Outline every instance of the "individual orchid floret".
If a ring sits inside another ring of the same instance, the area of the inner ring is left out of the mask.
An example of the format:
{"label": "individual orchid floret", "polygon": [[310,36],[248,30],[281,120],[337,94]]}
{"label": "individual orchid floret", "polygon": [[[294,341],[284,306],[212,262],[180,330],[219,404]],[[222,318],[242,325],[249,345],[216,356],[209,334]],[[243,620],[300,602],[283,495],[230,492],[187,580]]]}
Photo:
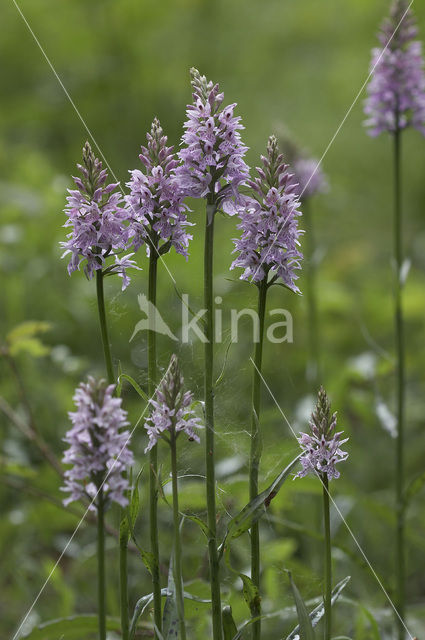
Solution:
{"label": "individual orchid floret", "polygon": [[371,136],[376,136],[385,131],[392,133],[410,126],[415,128],[425,135],[425,76],[421,42],[416,40],[417,30],[415,19],[407,0],[394,0],[389,17],[383,22],[379,36],[380,46],[372,50],[371,70],[373,74],[368,87],[368,94],[364,110],[368,118],[365,123]]}
{"label": "individual orchid floret", "polygon": [[129,424],[126,411],[121,408],[122,398],[113,397],[115,385],[107,385],[104,380],[98,381],[89,376],[87,383],[81,383],[76,390],[74,400],[77,410],[68,414],[72,424],[64,439],[69,445],[64,455],[63,462],[73,466],[64,473],[65,485],[62,490],[71,494],[64,502],[65,505],[77,500],[90,499],[90,509],[97,508],[100,494],[105,505],[115,502],[124,507],[127,503],[126,493],[130,486],[125,474],[127,468],[133,464],[133,455],[129,447],[130,433],[125,429]]}
{"label": "individual orchid floret", "polygon": [[271,284],[280,277],[286,286],[295,292],[299,292],[296,282],[302,256],[299,247],[299,238],[302,232],[298,227],[300,201],[297,192],[297,185],[287,165],[283,161],[283,156],[279,153],[276,137],[271,135],[268,142],[267,155],[261,157],[263,167],[257,167],[257,177],[248,183],[251,188],[251,195],[244,198],[244,206],[239,207],[240,222],[237,227],[243,232],[239,239],[234,240],[237,257],[231,265],[231,269],[238,267],[244,269],[241,279],[258,283],[266,279]]}
{"label": "individual orchid floret", "polygon": [[193,91],[193,104],[187,106],[187,120],[184,126],[186,130],[182,138],[182,148],[179,154],[181,163],[176,172],[181,188],[185,195],[197,198],[207,198],[209,202],[230,215],[237,213],[237,204],[240,199],[239,188],[246,183],[249,176],[249,169],[244,160],[247,148],[241,141],[240,132],[243,128],[240,117],[234,115],[235,103],[227,106],[223,106],[224,94],[220,92],[218,84],[214,84],[201,75],[198,70],[191,68],[191,80]]}
{"label": "individual orchid floret", "polygon": [[177,358],[174,354],[170,361],[169,367],[157,389],[155,396],[150,401],[152,412],[145,425],[149,438],[149,442],[145,452],[153,448],[161,437],[169,441],[171,435],[177,437],[181,432],[185,432],[190,441],[200,442],[199,436],[193,429],[204,428],[191,406],[193,402],[193,394],[189,391],[184,392],[184,380],[179,367]]}
{"label": "individual orchid floret", "polygon": [[172,147],[167,146],[167,137],[163,133],[159,120],[155,118],[152,124],[150,133],[147,134],[147,146],[142,146],[139,157],[143,166],[144,170],[137,169],[130,171],[131,179],[127,184],[130,193],[125,199],[132,222],[131,226],[134,247],[136,251],[144,244],[149,255],[151,250],[160,256],[173,246],[177,252],[187,257],[189,240],[193,239],[186,229],[190,224],[187,220],[186,213],[187,208],[182,201],[184,197],[174,173],[178,163]]}
{"label": "individual orchid floret", "polygon": [[[68,219],[64,226],[71,228],[71,232],[67,235],[68,241],[59,243],[65,251],[62,257],[69,254],[71,258],[67,268],[70,275],[84,263],[84,271],[90,280],[96,271],[105,269],[104,274],[109,275],[116,273],[123,277],[123,290],[130,281],[126,271],[129,267],[138,269],[134,262],[118,256],[128,247],[129,239],[128,213],[123,206],[123,199],[120,193],[116,191],[118,183],[106,184],[108,175],[106,170],[102,168],[102,162],[96,157],[87,141],[83,149],[83,164],[78,166],[82,176],[73,178],[77,188],[68,190],[66,212]],[[111,256],[115,258],[115,264],[107,265],[107,259]]]}
{"label": "individual orchid floret", "polygon": [[301,433],[298,441],[303,451],[303,454],[300,459],[303,468],[295,477],[304,477],[310,472],[316,474],[326,474],[328,479],[339,478],[340,472],[336,469],[336,465],[348,458],[348,453],[339,448],[347,442],[349,438],[341,439],[343,432],[336,432],[335,428],[337,423],[337,413],[331,413],[331,405],[325,390],[321,387],[318,394],[317,404],[309,423],[310,429],[310,433]]}

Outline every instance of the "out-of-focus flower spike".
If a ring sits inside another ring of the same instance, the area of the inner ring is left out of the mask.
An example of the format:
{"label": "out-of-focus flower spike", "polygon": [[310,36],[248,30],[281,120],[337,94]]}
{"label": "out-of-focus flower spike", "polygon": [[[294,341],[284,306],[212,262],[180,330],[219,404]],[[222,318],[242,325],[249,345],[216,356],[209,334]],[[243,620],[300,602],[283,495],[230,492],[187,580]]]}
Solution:
{"label": "out-of-focus flower spike", "polygon": [[372,50],[371,70],[373,74],[368,87],[368,96],[365,102],[364,110],[367,117],[365,124],[371,136],[376,136],[386,131],[391,133],[411,126],[425,135],[425,76],[421,42],[417,40],[417,29],[414,15],[407,0],[394,0],[389,17],[383,22],[378,38],[381,46]]}

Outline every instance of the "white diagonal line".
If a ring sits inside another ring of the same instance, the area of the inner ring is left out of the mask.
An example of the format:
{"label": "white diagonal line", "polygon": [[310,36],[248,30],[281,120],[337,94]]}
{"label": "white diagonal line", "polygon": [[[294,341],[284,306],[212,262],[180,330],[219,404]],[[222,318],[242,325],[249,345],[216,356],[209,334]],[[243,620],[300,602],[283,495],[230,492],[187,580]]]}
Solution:
{"label": "white diagonal line", "polygon": [[[374,577],[384,594],[399,620],[401,621],[405,630],[409,636],[410,640],[415,640],[405,623],[398,612],[396,607],[378,575],[377,574],[363,549],[332,496],[326,488],[319,474],[316,470],[315,472],[328,495],[331,502],[356,545],[359,551]],[[294,437],[298,440],[297,436],[295,432],[269,386],[254,361],[252,357],[250,359],[258,374],[281,414],[292,433]]]}
{"label": "white diagonal line", "polygon": [[[78,108],[72,98],[44,49],[18,4],[16,0],[12,0],[12,1],[26,26],[41,52],[51,70],[81,122],[89,137],[91,139],[98,151],[115,182],[119,183],[119,188],[122,194],[126,195],[115,173],[112,169],[100,147]],[[176,285],[176,281],[159,250],[155,247],[159,259],[164,266],[174,285]],[[133,211],[134,213],[134,207],[130,205]]]}
{"label": "white diagonal line", "polygon": [[98,490],[88,506],[68,541],[62,551],[50,572],[39,591],[12,638],[12,640],[17,640],[21,630],[42,594],[74,538],[92,506],[119,459],[140,423],[149,406],[150,402],[153,398],[158,388],[162,382],[167,372],[165,371],[153,394],[149,400],[123,446],[104,478]]}
{"label": "white diagonal line", "polygon": [[[330,149],[356,104],[376,69],[403,21],[413,4],[414,0],[412,0],[400,20],[395,29],[372,68],[353,101],[330,141],[311,175],[300,194],[300,198],[301,198],[313,178],[322,164],[324,159],[328,153]],[[275,244],[278,234],[281,229],[279,229],[275,236],[274,240],[259,264],[255,272],[251,278],[251,282],[252,282]],[[282,229],[285,222],[285,220],[281,226]]]}

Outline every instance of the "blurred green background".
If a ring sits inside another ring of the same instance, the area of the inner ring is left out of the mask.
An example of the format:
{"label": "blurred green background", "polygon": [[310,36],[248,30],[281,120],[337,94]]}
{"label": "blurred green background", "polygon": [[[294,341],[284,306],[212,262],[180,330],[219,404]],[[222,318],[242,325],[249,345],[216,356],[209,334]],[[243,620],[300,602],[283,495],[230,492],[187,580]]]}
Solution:
{"label": "blurred green background", "polygon": [[[30,320],[50,323],[42,337],[46,350],[36,341],[22,341],[14,360],[36,426],[60,458],[74,388],[87,373],[104,374],[97,320],[94,282],[77,273],[69,278],[58,244],[65,236],[63,206],[87,134],[83,119],[119,180],[126,182],[129,169],[138,166],[138,150],[156,114],[171,142],[178,145],[190,95],[189,69],[192,65],[220,84],[228,103],[236,102],[246,128],[242,138],[249,147],[248,162],[254,167],[269,135],[283,125],[314,155],[320,158],[366,78],[377,26],[388,10],[387,0],[264,0],[161,0],[81,1],[21,0],[20,8],[79,111],[80,119],[11,0],[2,3],[0,134],[0,340],[4,345],[15,326]],[[323,379],[349,439],[350,459],[333,491],[339,506],[369,560],[391,593],[394,586],[392,541],[394,525],[392,502],[394,447],[376,412],[384,400],[393,409],[392,238],[392,141],[386,136],[371,140],[363,129],[362,95],[323,161],[331,190],[311,203],[322,260],[318,279]],[[73,513],[60,508],[59,478],[5,413],[14,411],[14,421],[28,421],[29,411],[9,362],[1,357],[0,468],[0,635],[5,638],[13,635],[79,520],[82,508],[75,504]],[[321,594],[320,486],[313,478],[287,483],[273,503],[262,530],[264,545],[264,612],[282,610],[293,605],[284,568],[291,568],[305,599]],[[425,146],[420,134],[411,130],[403,136],[405,247],[413,263],[406,286],[408,413],[407,473],[410,480],[423,472],[425,405],[424,390],[425,238],[424,207]],[[245,504],[250,403],[250,319],[246,319],[238,345],[231,346],[223,383],[217,390],[218,484],[221,534],[227,518]],[[269,306],[289,308],[294,317],[294,343],[265,346],[264,374],[283,411],[296,428],[304,426],[312,391],[305,375],[307,356],[306,300],[275,287]],[[95,527],[84,522],[27,621],[26,630],[47,619],[95,610]],[[122,294],[119,278],[107,280],[107,305],[115,362],[144,385],[146,381],[146,336],[141,332],[129,343],[136,322],[142,318],[136,295],[147,291],[147,261],[142,251],[137,258],[144,271],[134,274],[131,286]],[[346,596],[373,611],[384,637],[392,622],[389,605],[340,518],[334,514],[335,580],[352,575]],[[217,348],[217,376],[224,362],[231,309],[256,305],[256,288],[236,281],[239,274],[229,271],[236,219],[220,217],[216,226],[216,293],[223,298],[224,343]],[[422,493],[417,493],[408,510],[408,572],[409,622],[417,635],[425,620],[425,516]],[[264,450],[261,482],[264,487],[297,452],[297,444],[268,392],[264,392]],[[189,263],[171,253],[165,259],[180,292],[189,294],[194,309],[202,306],[203,206],[193,201],[190,219],[194,224]],[[194,476],[182,479],[182,509],[204,515],[203,448],[181,442],[180,473]],[[184,567],[193,592],[207,595],[205,545],[201,533],[193,523],[185,525]],[[375,637],[368,613],[349,600],[339,605],[334,632],[365,640]],[[159,311],[177,334],[180,327],[180,301],[164,268],[160,270]],[[197,341],[180,348],[186,378],[199,398],[202,392],[202,347]],[[108,547],[108,607],[110,615],[118,615],[116,543],[110,535]],[[249,615],[237,579],[224,572],[224,600],[231,602],[238,623]],[[136,555],[131,556],[131,605],[150,589],[149,575]],[[164,581],[167,572],[171,514],[165,503],[160,509]],[[264,622],[264,638],[282,638],[293,622],[284,614]],[[207,637],[204,609],[191,607],[191,638]],[[234,565],[247,571],[249,539],[241,538],[233,551]],[[143,408],[133,391],[125,386],[123,396],[134,423]],[[137,529],[142,541],[147,529],[145,472],[141,479],[142,509]],[[133,437],[139,465],[146,465],[142,424]],[[175,344],[167,338],[159,338],[160,364],[164,367]],[[415,2],[422,37],[425,33],[425,6]],[[109,513],[109,526],[118,527],[118,512]],[[163,477],[170,471],[164,446]]]}

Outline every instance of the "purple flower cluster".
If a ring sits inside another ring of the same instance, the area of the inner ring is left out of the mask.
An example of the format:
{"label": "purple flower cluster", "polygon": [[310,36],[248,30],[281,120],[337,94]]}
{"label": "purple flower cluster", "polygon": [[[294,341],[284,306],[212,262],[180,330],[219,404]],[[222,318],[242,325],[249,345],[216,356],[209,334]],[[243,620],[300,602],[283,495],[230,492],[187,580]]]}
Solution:
{"label": "purple flower cluster", "polygon": [[189,391],[184,392],[184,380],[179,367],[177,357],[173,355],[166,373],[156,392],[156,398],[150,400],[153,410],[145,425],[149,438],[149,443],[145,450],[145,453],[155,446],[161,437],[169,441],[168,433],[178,437],[180,432],[185,432],[191,441],[201,442],[194,429],[202,427],[200,420],[190,407],[193,401],[193,394]]}
{"label": "purple flower cluster", "polygon": [[242,237],[234,241],[238,256],[231,265],[231,269],[239,267],[244,269],[241,279],[259,282],[268,277],[269,272],[273,273],[273,281],[280,277],[285,285],[295,292],[300,291],[295,283],[297,277],[296,270],[300,268],[302,254],[299,249],[299,237],[301,233],[298,227],[300,201],[297,192],[297,186],[292,175],[279,152],[276,137],[271,135],[268,142],[266,157],[262,156],[263,167],[257,167],[257,177],[248,183],[251,188],[251,196],[244,199],[244,205],[239,207],[240,222],[238,228],[242,230]]}
{"label": "purple flower cluster", "polygon": [[236,104],[223,107],[224,94],[219,92],[219,86],[210,82],[196,70],[192,68],[191,72],[193,92],[193,104],[187,106],[187,120],[184,126],[186,130],[182,138],[183,147],[178,155],[182,163],[176,172],[181,188],[185,195],[197,198],[208,198],[225,212],[231,215],[237,213],[237,204],[239,200],[239,189],[249,177],[249,169],[243,158],[248,148],[241,142],[239,131],[243,128],[239,117],[233,115]]}
{"label": "purple flower cluster", "polygon": [[106,184],[108,175],[100,160],[95,157],[87,141],[83,149],[83,165],[77,165],[82,177],[73,177],[77,189],[68,189],[66,212],[68,219],[64,226],[73,228],[67,236],[68,240],[60,243],[65,252],[62,257],[71,254],[68,270],[69,274],[80,268],[81,263],[85,261],[84,271],[90,280],[93,276],[95,271],[104,268],[106,259],[113,256],[116,261],[105,269],[105,274],[118,273],[123,279],[123,290],[131,281],[127,273],[127,268],[137,268],[129,253],[120,259],[119,254],[128,247],[131,228],[127,225],[129,216],[123,205],[123,197],[116,191],[118,184]]}
{"label": "purple flower cluster", "polygon": [[371,136],[376,136],[385,131],[392,132],[411,126],[425,134],[425,78],[421,42],[416,40],[417,32],[415,20],[406,0],[395,0],[389,18],[383,22],[379,36],[381,46],[373,49],[372,53],[371,70],[377,65],[368,87],[368,96],[365,102],[365,113],[368,117],[365,123]]}
{"label": "purple flower cluster", "polygon": [[303,455],[300,459],[303,468],[295,477],[305,477],[309,472],[323,474],[327,475],[328,479],[339,478],[340,474],[335,465],[347,459],[349,454],[339,447],[349,440],[346,438],[341,440],[342,432],[335,432],[337,417],[336,413],[331,414],[331,406],[327,395],[322,386],[318,394],[317,404],[315,410],[312,414],[309,424],[311,432],[310,434],[302,433],[298,441],[303,451]]}
{"label": "purple flower cluster", "polygon": [[316,159],[310,157],[300,156],[293,162],[293,167],[295,179],[298,184],[297,191],[300,198],[304,200],[310,198],[319,193],[325,193],[328,189],[328,184],[324,173],[320,165]]}
{"label": "purple flower cluster", "polygon": [[[174,175],[178,163],[172,147],[167,146],[167,138],[163,133],[159,120],[155,118],[152,124],[151,131],[147,135],[147,147],[142,146],[139,157],[144,168],[144,172],[138,169],[131,171],[131,179],[127,184],[131,193],[125,198],[132,221],[131,227],[134,247],[136,251],[141,245],[146,244],[148,255],[151,250],[162,254],[169,250],[172,245],[177,252],[187,257],[189,240],[193,237],[184,229],[190,224],[187,220],[185,213],[187,208],[183,203],[183,194]],[[163,244],[159,247],[159,240],[164,240]]]}
{"label": "purple flower cluster", "polygon": [[133,465],[133,455],[128,446],[130,435],[128,431],[122,429],[128,425],[127,414],[121,407],[122,399],[113,396],[115,385],[107,386],[105,380],[97,381],[90,376],[87,383],[81,383],[75,392],[74,399],[77,410],[68,414],[73,424],[63,440],[69,444],[69,448],[64,455],[63,462],[74,466],[65,472],[65,485],[62,490],[71,494],[64,502],[65,505],[77,500],[88,498],[92,501],[91,510],[96,507],[100,488],[102,488],[103,497],[107,504],[113,501],[124,507],[127,503],[126,492],[130,486],[124,474],[127,467]]}

